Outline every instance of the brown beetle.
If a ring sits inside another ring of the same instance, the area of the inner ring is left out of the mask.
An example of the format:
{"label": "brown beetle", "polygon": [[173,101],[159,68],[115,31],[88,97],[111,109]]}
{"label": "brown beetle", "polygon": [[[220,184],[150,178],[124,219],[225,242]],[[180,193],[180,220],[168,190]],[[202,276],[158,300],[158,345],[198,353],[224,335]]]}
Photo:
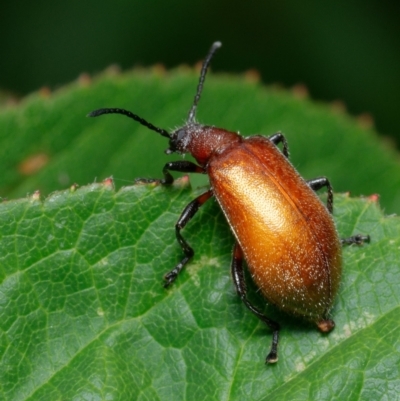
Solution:
{"label": "brown beetle", "polygon": [[[185,256],[177,266],[165,275],[165,287],[169,286],[177,277],[180,271],[195,253],[182,236],[181,231],[205,202],[213,195],[217,199],[236,239],[231,267],[232,276],[239,296],[248,308],[272,329],[273,337],[271,349],[265,361],[272,364],[278,360],[277,351],[280,327],[278,323],[270,319],[248,301],[242,263],[245,258],[252,278],[266,299],[289,314],[300,316],[316,324],[323,333],[331,331],[335,324],[328,316],[339,286],[342,264],[341,245],[368,241],[370,237],[358,235],[340,241],[332,216],[333,204],[333,189],[327,178],[323,177],[305,181],[288,161],[288,145],[281,132],[268,137],[260,136],[243,137],[233,132],[211,126],[202,125],[195,122],[195,116],[209,63],[216,50],[222,45],[215,41],[203,63],[196,95],[185,126],[170,133],[154,126],[140,117],[126,110],[115,108],[98,109],[90,113],[90,117],[113,113],[126,115],[169,139],[169,147],[165,153],[191,154],[200,165],[187,161],[168,162],[163,169],[164,178],[160,180],[139,179],[140,182],[157,182],[167,186],[174,181],[170,171],[208,174],[211,188],[188,204],[176,224],[176,236]],[[326,208],[314,192],[326,186],[328,194]],[[280,142],[284,148],[281,153],[277,147]]]}

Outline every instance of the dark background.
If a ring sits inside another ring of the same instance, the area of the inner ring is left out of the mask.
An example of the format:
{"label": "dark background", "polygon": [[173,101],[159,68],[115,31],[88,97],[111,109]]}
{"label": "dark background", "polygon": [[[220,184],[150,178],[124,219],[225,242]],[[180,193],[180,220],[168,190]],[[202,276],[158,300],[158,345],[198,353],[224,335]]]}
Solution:
{"label": "dark background", "polygon": [[[213,61],[213,71],[242,72],[251,68],[257,69],[266,83],[280,83],[287,87],[301,82],[307,85],[312,98],[328,101],[342,100],[353,115],[369,112],[373,117],[378,131],[386,136],[400,135],[399,124],[400,88],[400,2],[396,0],[337,0],[333,1],[297,0],[279,0],[269,1],[253,0],[233,2],[228,0],[113,1],[95,0],[58,2],[47,0],[2,2],[0,9],[0,88],[21,96],[45,85],[55,88],[74,79],[82,72],[95,73],[116,62],[124,69],[136,65],[149,65],[160,63],[172,67],[182,63],[193,64],[202,59],[212,42],[220,39],[224,46]],[[400,145],[400,136],[395,141]]]}

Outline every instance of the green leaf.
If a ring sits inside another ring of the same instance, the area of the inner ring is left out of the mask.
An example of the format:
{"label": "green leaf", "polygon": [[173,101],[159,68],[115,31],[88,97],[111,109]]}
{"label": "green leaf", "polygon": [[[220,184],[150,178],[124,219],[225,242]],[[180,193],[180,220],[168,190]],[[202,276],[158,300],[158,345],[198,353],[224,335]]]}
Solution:
{"label": "green leaf", "polygon": [[[171,188],[149,185],[130,186],[115,192],[108,182],[53,194],[43,202],[33,197],[0,205],[1,246],[0,365],[0,398],[5,400],[124,399],[196,400],[285,399],[351,399],[378,400],[383,391],[389,399],[396,399],[399,377],[400,348],[398,319],[400,300],[399,291],[399,218],[384,218],[375,201],[336,196],[336,210],[339,232],[343,237],[357,232],[370,233],[372,242],[362,247],[352,246],[344,249],[345,266],[342,285],[333,312],[337,327],[329,336],[322,336],[313,326],[282,314],[269,305],[265,312],[282,323],[279,363],[266,367],[263,362],[272,338],[269,330],[248,311],[235,294],[229,271],[232,237],[216,202],[208,202],[184,231],[185,237],[196,249],[196,256],[169,290],[162,287],[162,277],[182,258],[182,252],[175,239],[173,225],[184,206],[195,196],[181,180]],[[252,297],[260,306],[265,303],[253,292]]]}
{"label": "green leaf", "polygon": [[[162,154],[168,141],[122,116],[105,116],[94,120],[83,117],[90,111],[102,107],[127,108],[165,129],[182,124],[193,98],[198,75],[185,69],[166,74],[157,69],[124,75],[107,74],[92,82],[84,76],[76,83],[51,95],[44,90],[23,101],[18,107],[5,107],[0,112],[0,192],[9,199],[35,193],[25,198],[0,204],[0,400],[57,400],[82,399],[163,400],[360,399],[364,400],[397,399],[400,355],[398,319],[399,307],[399,218],[384,217],[373,197],[357,200],[344,195],[335,196],[335,216],[340,234],[344,237],[358,232],[371,234],[371,244],[344,248],[344,278],[332,313],[337,329],[325,337],[313,327],[267,306],[264,311],[282,324],[279,363],[266,367],[263,362],[271,341],[270,331],[247,310],[235,294],[229,271],[232,235],[215,202],[209,200],[185,229],[184,235],[197,254],[170,289],[163,289],[162,278],[183,256],[175,238],[174,225],[183,207],[200,192],[189,190],[183,178],[170,188],[151,185],[130,186],[114,191],[110,181],[54,193],[42,202],[35,190],[45,194],[76,183],[83,184],[113,175],[118,187],[136,177],[158,177],[165,162],[173,159]],[[267,90],[246,78],[210,75],[199,108],[199,120],[246,134],[284,132],[291,150],[291,160],[306,178],[327,175],[337,191],[352,190],[352,195],[379,193],[384,207],[391,212],[399,210],[400,176],[398,156],[379,142],[374,132],[342,113],[283,91]],[[251,299],[262,307],[265,303],[252,287]]]}

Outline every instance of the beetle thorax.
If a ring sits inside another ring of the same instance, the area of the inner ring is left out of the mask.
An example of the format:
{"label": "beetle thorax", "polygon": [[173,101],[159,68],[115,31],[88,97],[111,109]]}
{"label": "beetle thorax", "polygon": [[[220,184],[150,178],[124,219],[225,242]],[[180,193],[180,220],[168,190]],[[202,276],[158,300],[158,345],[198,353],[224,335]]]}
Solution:
{"label": "beetle thorax", "polygon": [[201,166],[205,166],[212,155],[221,153],[225,148],[235,143],[241,142],[242,138],[239,134],[211,126],[206,126],[199,124],[190,124],[176,130],[171,134],[170,145],[170,151],[180,153],[190,153]]}

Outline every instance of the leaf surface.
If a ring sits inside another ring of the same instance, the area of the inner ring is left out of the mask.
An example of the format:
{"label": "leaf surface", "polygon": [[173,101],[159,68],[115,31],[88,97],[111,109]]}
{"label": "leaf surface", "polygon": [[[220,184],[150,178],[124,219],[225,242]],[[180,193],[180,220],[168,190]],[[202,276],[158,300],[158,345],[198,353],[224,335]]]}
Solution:
{"label": "leaf surface", "polygon": [[[173,226],[181,210],[194,195],[181,180],[171,188],[142,185],[124,188],[116,193],[109,184],[94,184],[77,190],[55,193],[43,202],[31,198],[3,203],[0,208],[2,270],[1,297],[1,398],[6,400],[81,399],[89,395],[93,399],[172,399],[251,399],[334,399],[339,395],[347,399],[380,399],[376,393],[396,394],[399,379],[396,373],[400,360],[398,316],[399,310],[399,218],[384,218],[375,202],[337,196],[336,207],[340,233],[345,236],[358,232],[369,232],[373,241],[363,247],[350,246],[344,249],[345,264],[343,281],[333,313],[337,327],[329,336],[323,336],[306,323],[284,315],[268,305],[265,312],[282,323],[280,359],[276,366],[265,366],[263,362],[271,340],[269,330],[247,311],[235,294],[229,272],[232,236],[215,202],[209,202],[185,230],[185,237],[197,250],[196,256],[169,290],[162,288],[162,276],[180,260],[182,253],[175,240]],[[253,292],[252,298],[262,307],[264,301]]]}

